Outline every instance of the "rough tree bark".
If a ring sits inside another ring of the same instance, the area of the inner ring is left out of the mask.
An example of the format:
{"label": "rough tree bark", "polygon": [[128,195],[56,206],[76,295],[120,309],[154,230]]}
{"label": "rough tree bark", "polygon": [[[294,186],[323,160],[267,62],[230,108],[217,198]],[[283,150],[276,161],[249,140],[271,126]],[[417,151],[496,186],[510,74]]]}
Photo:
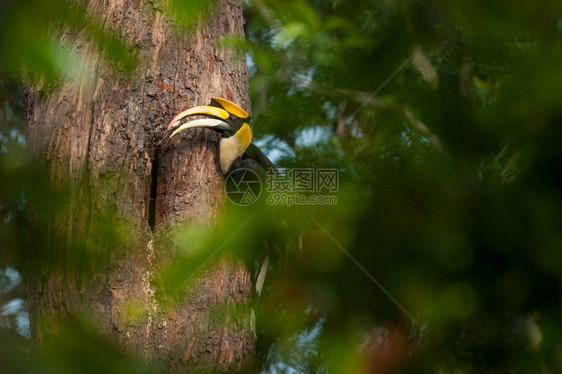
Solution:
{"label": "rough tree bark", "polygon": [[[117,30],[139,55],[142,62],[133,79],[124,77],[110,68],[84,35],[63,30],[56,36],[84,58],[81,82],[64,82],[52,92],[35,85],[24,88],[29,156],[44,172],[51,191],[55,191],[62,202],[54,209],[37,204],[39,197],[30,192],[31,226],[41,245],[32,256],[37,260],[27,275],[28,292],[32,337],[38,344],[49,334],[46,323],[77,313],[87,313],[99,329],[128,351],[171,372],[185,371],[187,367],[226,370],[243,368],[252,361],[255,349],[249,307],[234,316],[226,314],[211,315],[221,306],[249,305],[252,287],[250,274],[240,260],[225,256],[192,282],[189,293],[175,303],[161,306],[152,281],[158,269],[174,261],[174,252],[165,248],[165,240],[158,240],[159,232],[179,223],[210,222],[219,216],[223,202],[223,181],[216,158],[218,137],[210,130],[200,130],[162,143],[165,126],[175,113],[194,105],[207,104],[213,96],[229,98],[248,108],[247,71],[244,63],[234,63],[233,52],[215,47],[217,40],[225,34],[243,35],[242,0],[221,0],[209,19],[203,20],[192,35],[182,37],[154,3],[135,0],[89,1],[88,9],[91,14],[103,19],[105,27]],[[158,175],[154,229],[149,226],[151,184]]]}

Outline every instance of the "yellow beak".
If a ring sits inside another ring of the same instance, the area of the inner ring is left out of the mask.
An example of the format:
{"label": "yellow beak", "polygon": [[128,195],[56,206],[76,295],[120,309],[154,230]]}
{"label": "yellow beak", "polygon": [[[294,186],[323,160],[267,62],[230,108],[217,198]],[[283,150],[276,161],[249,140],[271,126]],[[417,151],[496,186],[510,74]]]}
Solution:
{"label": "yellow beak", "polygon": [[[182,119],[189,116],[199,115],[203,115],[225,120],[229,118],[229,113],[224,109],[212,106],[198,106],[191,108],[184,111],[175,116],[169,124],[166,130],[168,130],[177,126],[180,124]],[[188,126],[191,127],[202,127],[201,125],[197,126]],[[178,131],[176,130],[172,136]],[[203,126],[208,127],[210,126]]]}
{"label": "yellow beak", "polygon": [[183,124],[175,129],[170,136],[171,138],[180,132],[190,128],[200,128],[204,127],[211,128],[215,127],[228,125],[227,123],[221,120],[213,118],[202,118],[204,119],[199,119],[188,122]]}

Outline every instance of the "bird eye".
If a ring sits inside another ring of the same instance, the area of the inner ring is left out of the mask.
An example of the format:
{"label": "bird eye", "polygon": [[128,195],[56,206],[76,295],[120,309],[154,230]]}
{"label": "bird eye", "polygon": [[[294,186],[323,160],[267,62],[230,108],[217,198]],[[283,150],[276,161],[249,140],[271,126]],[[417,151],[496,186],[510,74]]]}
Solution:
{"label": "bird eye", "polygon": [[231,115],[229,118],[229,119],[231,122],[235,122],[236,118],[234,115]]}

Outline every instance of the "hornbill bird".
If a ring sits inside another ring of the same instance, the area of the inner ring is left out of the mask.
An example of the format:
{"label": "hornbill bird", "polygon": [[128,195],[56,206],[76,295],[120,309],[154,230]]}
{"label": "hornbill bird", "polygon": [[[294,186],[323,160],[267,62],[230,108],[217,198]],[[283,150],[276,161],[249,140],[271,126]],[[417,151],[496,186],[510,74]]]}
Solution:
{"label": "hornbill bird", "polygon": [[[234,171],[237,160],[242,157],[240,168],[253,170],[263,179],[267,171],[276,170],[273,164],[261,150],[251,142],[252,138],[252,133],[249,123],[251,119],[248,113],[235,103],[221,98],[212,98],[210,105],[198,106],[183,111],[175,116],[168,126],[167,131],[173,130],[170,138],[185,130],[193,128],[211,128],[221,134],[219,150],[220,167],[225,176]],[[255,281],[256,293],[261,293],[269,265],[269,255],[266,254]],[[278,244],[272,244],[280,252],[289,252],[289,247],[297,248],[301,252],[302,244],[300,234],[296,240],[290,240],[288,234],[282,245],[284,250],[280,250]],[[266,246],[269,250],[269,245],[266,241]],[[288,225],[285,223],[286,228],[288,233]]]}
{"label": "hornbill bird", "polygon": [[[240,157],[243,157],[242,167],[254,170],[260,174],[271,169],[275,169],[274,165],[260,149],[251,142],[252,138],[252,133],[249,123],[251,119],[248,113],[243,109],[234,103],[222,98],[212,98],[210,104],[206,106],[198,106],[185,110],[174,117],[168,126],[167,130],[174,129],[170,138],[180,132],[190,128],[204,127],[213,129],[221,134],[220,147],[220,165],[222,172],[226,175],[235,161]],[[207,118],[197,119],[182,124],[183,120],[194,116],[204,116]]]}

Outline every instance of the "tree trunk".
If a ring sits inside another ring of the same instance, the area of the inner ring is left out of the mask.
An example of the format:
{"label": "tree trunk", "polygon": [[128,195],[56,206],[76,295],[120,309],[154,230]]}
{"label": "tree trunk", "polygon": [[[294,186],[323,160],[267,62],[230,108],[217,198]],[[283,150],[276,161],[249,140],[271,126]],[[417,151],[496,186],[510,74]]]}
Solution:
{"label": "tree trunk", "polygon": [[[32,337],[38,344],[51,333],[48,328],[53,320],[85,312],[103,332],[131,353],[170,372],[186,371],[186,367],[226,370],[243,368],[251,362],[255,351],[249,304],[252,292],[251,277],[243,262],[231,255],[212,260],[213,265],[189,281],[189,290],[170,302],[163,302],[153,281],[162,269],[174,262],[183,248],[168,248],[169,228],[180,225],[215,222],[224,203],[223,180],[217,161],[218,136],[209,130],[199,130],[181,138],[163,141],[165,127],[174,114],[190,106],[207,104],[213,96],[229,98],[249,108],[246,63],[235,63],[233,52],[215,47],[217,40],[227,34],[243,35],[242,0],[221,0],[208,20],[202,20],[192,36],[181,36],[171,21],[154,4],[135,0],[89,1],[88,12],[104,20],[104,25],[117,31],[139,55],[141,63],[132,80],[111,69],[85,35],[62,29],[57,37],[83,58],[80,81],[66,81],[51,91],[38,85],[24,87],[29,155],[48,184],[30,187],[28,199],[33,249],[27,279]],[[151,185],[156,192],[155,212],[151,213]],[[224,313],[222,306],[237,307],[237,314]]]}

